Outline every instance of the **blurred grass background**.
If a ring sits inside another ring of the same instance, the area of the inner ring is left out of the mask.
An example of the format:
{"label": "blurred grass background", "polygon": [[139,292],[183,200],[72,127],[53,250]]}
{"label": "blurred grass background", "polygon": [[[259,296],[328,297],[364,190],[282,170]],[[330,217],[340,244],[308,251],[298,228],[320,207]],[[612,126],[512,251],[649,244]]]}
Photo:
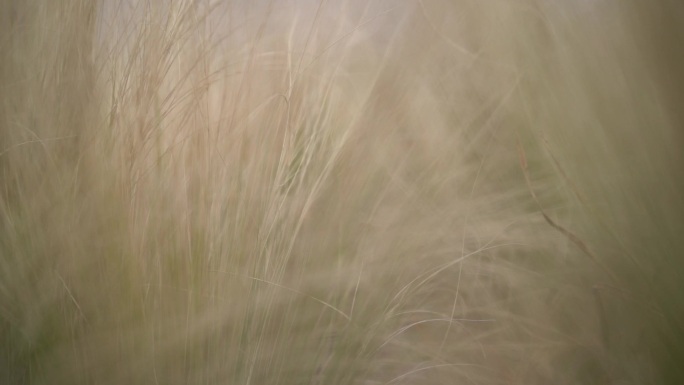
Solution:
{"label": "blurred grass background", "polygon": [[248,384],[677,384],[684,383],[683,264],[682,102],[684,98],[684,7],[673,1],[341,1],[222,1],[194,0],[135,2],[0,0],[0,315],[0,381],[10,384],[204,384],[225,383]]}

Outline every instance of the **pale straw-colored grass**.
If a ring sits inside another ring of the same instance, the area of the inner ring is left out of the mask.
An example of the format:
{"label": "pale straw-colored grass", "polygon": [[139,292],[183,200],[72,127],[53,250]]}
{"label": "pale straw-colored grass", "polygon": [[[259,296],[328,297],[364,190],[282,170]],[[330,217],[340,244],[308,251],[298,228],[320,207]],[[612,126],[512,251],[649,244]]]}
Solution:
{"label": "pale straw-colored grass", "polygon": [[360,1],[174,1],[0,0],[0,282],[0,383],[18,384],[676,384],[683,378],[682,281],[682,164],[683,8],[672,1]]}

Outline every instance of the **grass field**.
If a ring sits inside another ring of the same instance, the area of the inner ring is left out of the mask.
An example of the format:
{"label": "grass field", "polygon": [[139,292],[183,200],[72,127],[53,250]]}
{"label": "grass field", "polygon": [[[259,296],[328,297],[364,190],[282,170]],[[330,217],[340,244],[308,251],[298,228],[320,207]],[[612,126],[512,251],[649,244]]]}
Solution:
{"label": "grass field", "polygon": [[684,6],[674,0],[382,0],[232,0],[89,1],[0,0],[0,383],[5,384],[640,384],[684,384],[684,55]]}

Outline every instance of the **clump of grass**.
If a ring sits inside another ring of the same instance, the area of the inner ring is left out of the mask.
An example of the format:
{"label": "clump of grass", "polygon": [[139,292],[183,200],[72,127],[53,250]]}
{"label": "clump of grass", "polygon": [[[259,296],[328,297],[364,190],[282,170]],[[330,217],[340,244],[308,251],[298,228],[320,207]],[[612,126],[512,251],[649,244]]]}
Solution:
{"label": "clump of grass", "polygon": [[671,2],[567,3],[533,0],[518,2],[378,2],[238,1],[116,2],[1,0],[0,11],[0,205],[0,378],[6,383],[308,384],[541,383],[679,383],[682,378],[681,263],[682,241],[681,112],[677,109],[684,83],[679,43],[684,31],[677,22],[683,8]]}

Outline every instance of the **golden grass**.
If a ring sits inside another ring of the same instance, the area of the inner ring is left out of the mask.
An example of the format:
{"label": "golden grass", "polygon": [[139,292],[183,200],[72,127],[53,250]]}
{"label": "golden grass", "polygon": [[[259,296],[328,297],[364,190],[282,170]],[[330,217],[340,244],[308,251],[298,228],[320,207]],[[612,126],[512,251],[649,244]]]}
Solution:
{"label": "golden grass", "polygon": [[396,384],[642,384],[681,383],[684,335],[681,270],[683,246],[682,103],[684,91],[683,8],[672,1],[377,1],[92,1],[0,0],[0,294],[0,382],[11,384]]}

